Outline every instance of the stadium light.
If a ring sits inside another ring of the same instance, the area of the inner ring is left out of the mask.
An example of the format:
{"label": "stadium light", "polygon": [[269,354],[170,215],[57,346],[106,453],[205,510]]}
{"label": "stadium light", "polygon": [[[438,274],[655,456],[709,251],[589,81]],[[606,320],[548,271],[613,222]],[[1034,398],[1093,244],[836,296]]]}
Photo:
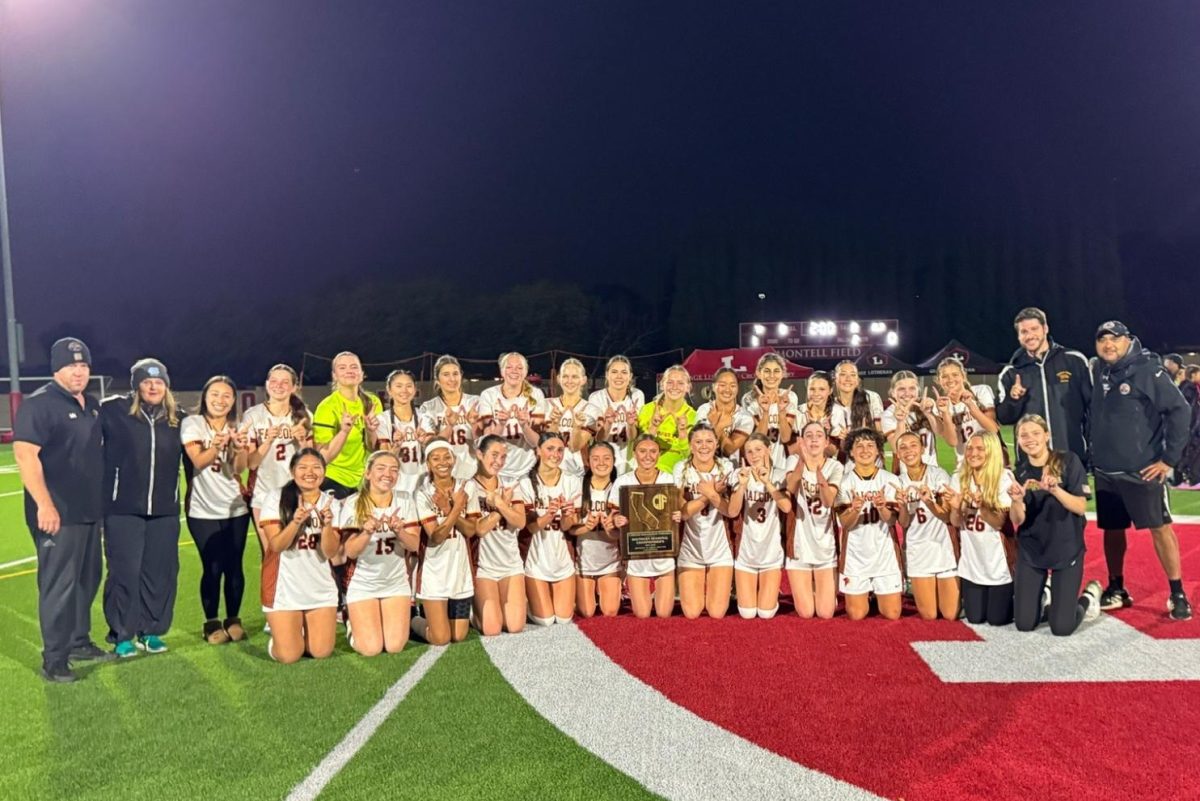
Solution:
{"label": "stadium light", "polygon": [[894,347],[898,345],[899,338],[897,332],[891,331],[886,334],[885,342],[888,347]]}
{"label": "stadium light", "polygon": [[10,414],[10,426],[15,425],[15,418],[20,399],[18,342],[12,270],[7,198],[2,127],[0,121],[0,266],[2,266],[5,309],[5,318],[9,367],[10,390],[9,394]]}
{"label": "stadium light", "polygon": [[870,332],[874,334],[882,333],[886,331],[886,326],[883,322],[877,321],[873,321],[870,326]]}

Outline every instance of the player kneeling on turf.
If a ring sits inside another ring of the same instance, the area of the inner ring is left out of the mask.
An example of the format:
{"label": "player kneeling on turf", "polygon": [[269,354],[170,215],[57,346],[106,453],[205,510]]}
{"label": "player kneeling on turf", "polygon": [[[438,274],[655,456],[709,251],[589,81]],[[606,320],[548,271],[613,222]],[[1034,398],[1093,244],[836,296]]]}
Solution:
{"label": "player kneeling on turf", "polygon": [[439,439],[430,442],[424,447],[428,474],[415,492],[415,506],[418,519],[410,522],[413,528],[419,527],[422,540],[416,583],[423,613],[412,621],[413,631],[433,646],[463,641],[468,633],[474,588],[467,539],[474,534],[474,525],[466,516],[467,496],[463,482],[454,478],[455,455],[449,442]]}
{"label": "player kneeling on turf", "polygon": [[399,653],[409,639],[412,595],[406,560],[407,554],[417,552],[420,544],[419,531],[410,523],[418,518],[409,495],[395,489],[401,474],[401,461],[392,451],[377,451],[368,459],[359,491],[342,502],[336,521],[343,537],[343,551],[349,562],[346,595],[348,618],[347,632],[350,645],[363,656],[373,656],[382,652]]}
{"label": "player kneeling on turf", "polygon": [[901,593],[903,586],[898,546],[891,524],[898,519],[904,526],[905,507],[897,507],[896,495],[899,482],[898,477],[878,466],[884,439],[875,429],[863,428],[849,432],[844,444],[854,464],[842,480],[837,499],[837,511],[842,530],[841,564],[839,585],[845,600],[847,616],[852,620],[860,620],[868,616],[870,592],[875,594],[880,615],[888,619],[899,619],[901,612]]}
{"label": "player kneeling on turf", "polygon": [[740,616],[745,619],[774,617],[778,609],[778,601],[784,554],[781,536],[781,515],[792,512],[792,500],[785,490],[785,471],[773,467],[772,443],[766,435],[756,432],[750,436],[743,449],[749,465],[740,469],[736,488],[730,497],[729,508],[731,516],[741,517],[741,532],[736,542],[734,572]]}
{"label": "player kneeling on turf", "polygon": [[1074,632],[1082,620],[1095,618],[1100,612],[1101,584],[1094,580],[1089,582],[1082,597],[1078,594],[1082,583],[1085,550],[1084,533],[1086,501],[1090,491],[1085,468],[1073,452],[1051,451],[1049,427],[1042,416],[1031,414],[1023,417],[1017,425],[1018,445],[1026,457],[1018,462],[1017,482],[1009,489],[1014,501],[1014,522],[1019,526],[1017,534],[1018,554],[1015,565],[1015,625],[1021,631],[1032,631],[1042,620],[1043,594],[1049,575],[1053,575],[1048,613],[1051,630],[1055,635],[1068,635]]}
{"label": "player kneeling on turf", "polygon": [[325,460],[315,448],[304,448],[293,456],[289,466],[291,478],[281,489],[264,497],[260,513],[260,523],[267,549],[263,556],[261,591],[263,609],[271,630],[268,652],[273,659],[282,663],[295,663],[306,653],[315,658],[326,658],[334,651],[338,593],[329,562],[340,553],[340,535],[334,527],[335,500],[320,490],[325,477]]}

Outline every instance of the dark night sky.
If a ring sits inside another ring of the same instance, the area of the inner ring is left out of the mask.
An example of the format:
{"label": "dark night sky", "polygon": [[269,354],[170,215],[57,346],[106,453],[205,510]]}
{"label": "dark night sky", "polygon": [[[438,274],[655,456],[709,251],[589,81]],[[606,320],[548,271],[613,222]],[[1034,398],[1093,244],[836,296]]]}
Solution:
{"label": "dark night sky", "polygon": [[[235,303],[383,271],[416,276],[445,272],[512,279],[561,275],[630,281],[666,263],[681,234],[731,214],[744,218],[785,208],[856,221],[888,215],[918,229],[1024,202],[1043,188],[1064,186],[1109,205],[1119,231],[1174,254],[1139,277],[1152,283],[1178,277],[1180,247],[1200,252],[1200,3],[939,3],[349,2],[200,0],[9,0],[0,13],[0,76],[18,307],[30,345],[71,317],[114,351],[174,311],[225,295]],[[1187,339],[1187,330],[1163,325],[1146,337]]]}

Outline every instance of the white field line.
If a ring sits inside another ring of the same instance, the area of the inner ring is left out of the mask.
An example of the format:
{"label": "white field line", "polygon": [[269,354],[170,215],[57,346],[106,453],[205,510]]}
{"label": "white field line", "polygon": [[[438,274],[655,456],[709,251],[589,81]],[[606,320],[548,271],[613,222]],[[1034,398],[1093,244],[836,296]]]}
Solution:
{"label": "white field line", "polygon": [[423,677],[445,651],[444,647],[430,647],[387,691],[382,699],[374,705],[312,771],[287,797],[287,801],[310,801],[318,796],[325,787],[368,741],[409,692]]}

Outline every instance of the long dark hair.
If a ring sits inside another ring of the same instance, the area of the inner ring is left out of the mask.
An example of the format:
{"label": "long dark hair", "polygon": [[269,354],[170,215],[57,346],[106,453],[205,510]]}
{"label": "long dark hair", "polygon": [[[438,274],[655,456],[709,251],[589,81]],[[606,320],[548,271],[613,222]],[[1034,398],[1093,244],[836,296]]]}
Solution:
{"label": "long dark hair", "polygon": [[[299,505],[300,491],[293,478],[289,478],[288,482],[282,487],[280,495],[280,515],[281,525],[286,525],[295,513]],[[306,447],[296,451],[289,462],[289,473],[294,471],[300,459],[306,456],[312,456],[318,459],[324,469],[327,462],[318,449],[311,447]]]}
{"label": "long dark hair", "polygon": [[227,424],[236,423],[238,417],[237,410],[237,388],[232,379],[225,375],[215,375],[208,379],[204,384],[200,393],[200,398],[196,413],[207,420],[211,415],[207,405],[207,390],[217,383],[223,383],[229,386],[234,396],[234,402],[226,416]]}
{"label": "long dark hair", "polygon": [[[591,510],[591,492],[592,488],[591,481],[594,476],[588,458],[582,480],[582,491],[587,499],[585,508],[589,511]],[[611,444],[606,441],[598,441],[593,443],[589,451],[589,458],[591,449],[599,447],[607,448],[612,454],[614,461],[608,477],[610,489],[618,474],[616,467],[616,451]]]}
{"label": "long dark hair", "polygon": [[[874,421],[866,391],[862,386],[861,376],[859,376],[859,384],[853,391],[850,405],[848,409],[850,418],[849,429],[868,428],[874,427]],[[831,404],[840,402],[837,386],[835,382],[831,386]],[[852,360],[844,360],[836,364],[834,374],[842,365],[850,365],[855,367],[857,374],[857,366]]]}
{"label": "long dark hair", "polygon": [[280,363],[271,367],[267,372],[268,380],[272,372],[281,371],[287,372],[291,376],[294,387],[288,398],[289,408],[292,421],[295,425],[302,423],[308,424],[311,419],[311,414],[306,405],[298,393],[300,386],[299,374],[287,364]]}
{"label": "long dark hair", "polygon": [[[528,474],[534,495],[534,507],[540,507],[540,502],[539,479],[538,472],[541,462],[540,454],[536,459]],[[564,443],[564,448],[566,445],[566,441],[561,433],[551,430],[547,430],[542,432],[539,436],[537,446],[539,450],[543,444],[551,439],[558,439]]]}

